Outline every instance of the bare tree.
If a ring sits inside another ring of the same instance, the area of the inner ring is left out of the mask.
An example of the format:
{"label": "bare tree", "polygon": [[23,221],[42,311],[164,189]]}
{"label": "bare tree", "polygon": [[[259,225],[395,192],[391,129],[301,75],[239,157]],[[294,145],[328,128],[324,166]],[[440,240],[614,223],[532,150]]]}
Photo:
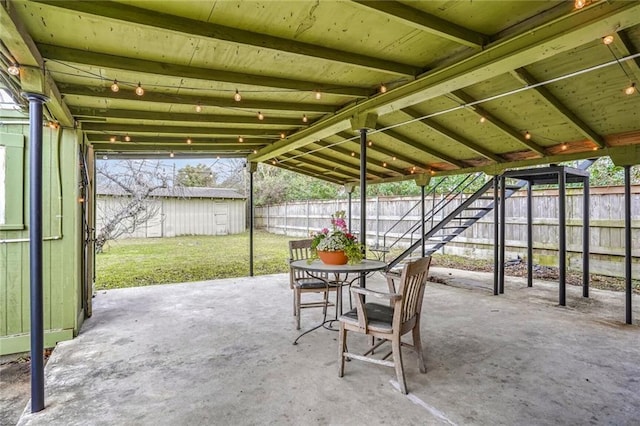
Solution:
{"label": "bare tree", "polygon": [[101,193],[112,195],[115,202],[99,204],[101,221],[97,234],[95,245],[97,253],[101,253],[105,244],[109,241],[113,240],[126,233],[134,232],[139,226],[156,217],[159,213],[160,205],[153,199],[158,196],[158,191],[164,188],[169,188],[172,179],[164,170],[160,162],[152,162],[145,160],[125,160],[116,162],[100,162],[97,166],[98,186]]}

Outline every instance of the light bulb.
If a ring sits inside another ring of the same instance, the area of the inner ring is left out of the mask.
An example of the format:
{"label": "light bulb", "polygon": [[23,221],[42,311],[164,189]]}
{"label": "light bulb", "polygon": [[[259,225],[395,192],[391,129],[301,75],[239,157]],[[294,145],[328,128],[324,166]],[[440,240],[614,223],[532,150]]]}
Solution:
{"label": "light bulb", "polygon": [[379,90],[381,94],[382,93],[383,94],[387,92],[387,87],[383,84],[385,83],[381,83]]}
{"label": "light bulb", "polygon": [[102,160],[108,160],[108,156],[106,155],[105,154],[102,158],[104,159]]}
{"label": "light bulb", "polygon": [[614,39],[614,36],[612,35],[608,35],[602,38],[603,42],[605,45],[609,45],[613,43]]}
{"label": "light bulb", "polygon": [[592,149],[593,151],[597,151],[599,149],[598,146],[594,146]]}
{"label": "light bulb", "polygon": [[484,123],[486,122],[486,118],[483,116],[481,116],[479,120],[480,123]]}
{"label": "light bulb", "polygon": [[12,63],[7,69],[8,73],[12,75],[17,76],[20,74],[20,66],[16,63]]}
{"label": "light bulb", "polygon": [[253,151],[254,154],[257,154],[257,150],[255,148]]}
{"label": "light bulb", "polygon": [[430,174],[433,175],[435,174],[435,170],[431,169],[430,170]]}
{"label": "light bulb", "polygon": [[373,145],[373,142],[372,141],[368,141],[368,145],[369,147]]}
{"label": "light bulb", "polygon": [[286,135],[284,134],[286,133],[282,132],[280,134],[280,138],[283,139],[284,139]]}
{"label": "light bulb", "polygon": [[383,167],[387,167],[387,163],[385,162],[383,162],[382,165]]}
{"label": "light bulb", "polygon": [[566,143],[563,143],[561,146],[561,150],[565,151],[568,148]]}
{"label": "light bulb", "polygon": [[276,161],[274,160],[272,160],[272,164],[275,165],[276,163]]}
{"label": "light bulb", "polygon": [[199,104],[198,103],[195,107],[195,111],[198,113],[200,113],[202,110],[202,106]]}
{"label": "light bulb", "polygon": [[351,152],[351,156],[354,157],[355,157],[355,152]]}
{"label": "light bulb", "polygon": [[584,7],[586,4],[586,0],[575,0],[574,5],[574,6],[576,9],[580,9]]}
{"label": "light bulb", "polygon": [[308,116],[307,118],[306,114],[304,114],[302,120],[305,124],[306,123],[308,122]]}
{"label": "light bulb", "polygon": [[524,136],[527,140],[531,139],[531,134],[527,131]]}
{"label": "light bulb", "polygon": [[169,155],[170,158],[173,158],[174,157],[174,153],[171,151]]}
{"label": "light bulb", "polygon": [[187,138],[186,142],[187,144],[191,144],[192,142],[191,138]]}
{"label": "light bulb", "polygon": [[240,95],[238,90],[236,89],[233,99],[237,102],[241,101],[242,98],[241,95]]}
{"label": "light bulb", "polygon": [[127,134],[126,134],[124,139],[125,139],[126,142],[129,142],[131,139],[129,135]]}
{"label": "light bulb", "polygon": [[315,98],[316,100],[320,100],[322,96],[321,93],[322,92],[316,91],[315,92]]}
{"label": "light bulb", "polygon": [[244,141],[243,137],[241,136],[238,137],[238,142],[241,143],[245,142]]}
{"label": "light bulb", "polygon": [[116,137],[115,136],[111,136],[110,138],[110,142],[114,142],[116,141]]}
{"label": "light bulb", "polygon": [[264,115],[260,112],[259,111],[257,116],[259,120],[264,120]]}
{"label": "light bulb", "polygon": [[636,85],[635,83],[631,83],[631,85],[624,89],[624,93],[627,95],[631,95],[635,93],[636,91]]}
{"label": "light bulb", "polygon": [[113,84],[111,86],[111,91],[114,92],[114,93],[119,91],[119,86],[117,80],[114,79]]}
{"label": "light bulb", "polygon": [[142,87],[140,82],[139,81],[137,88],[136,86],[135,93],[139,96],[143,96],[144,94],[144,89]]}
{"label": "light bulb", "polygon": [[397,158],[394,156],[392,158],[393,161],[396,161]]}

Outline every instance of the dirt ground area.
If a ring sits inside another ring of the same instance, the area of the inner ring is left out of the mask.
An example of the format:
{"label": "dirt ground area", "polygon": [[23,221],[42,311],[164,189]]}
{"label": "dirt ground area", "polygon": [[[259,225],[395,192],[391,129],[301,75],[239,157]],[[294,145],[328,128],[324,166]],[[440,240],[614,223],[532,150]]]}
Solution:
{"label": "dirt ground area", "polygon": [[[30,397],[30,359],[28,353],[0,357],[0,383],[2,390],[0,394],[0,426],[15,425],[20,417]],[[458,256],[446,255],[435,255],[432,262],[432,266],[456,269],[489,272],[493,271],[493,261],[470,259]],[[592,288],[615,291],[624,291],[625,285],[624,279],[591,274],[590,284]],[[525,261],[520,259],[506,261],[505,274],[508,276],[525,277],[527,272],[527,266]],[[558,268],[534,265],[534,278],[543,280],[554,281],[558,280]],[[580,272],[567,271],[567,285],[582,286],[582,276]],[[633,280],[633,292],[640,294],[640,280]],[[45,363],[48,358],[51,352],[45,352]]]}

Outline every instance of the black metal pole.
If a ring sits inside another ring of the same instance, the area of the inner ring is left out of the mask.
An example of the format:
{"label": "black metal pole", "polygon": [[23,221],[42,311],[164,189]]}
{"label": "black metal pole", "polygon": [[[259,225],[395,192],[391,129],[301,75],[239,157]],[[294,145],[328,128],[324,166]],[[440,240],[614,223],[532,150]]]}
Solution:
{"label": "black metal pole", "polygon": [[421,257],[425,257],[426,254],[425,243],[426,226],[425,221],[426,210],[425,203],[425,185],[421,185],[421,231],[422,235],[421,242],[422,240],[421,249]]}
{"label": "black metal pole", "polygon": [[505,250],[506,238],[505,234],[506,226],[506,208],[505,204],[506,180],[504,176],[500,176],[500,244],[499,267],[499,293],[502,294],[504,293],[504,280],[505,272],[504,274],[505,258]]}
{"label": "black metal pole", "polygon": [[499,184],[500,176],[494,176],[494,244],[494,295],[499,295],[499,272],[499,260],[498,262],[499,254]]}
{"label": "black metal pole", "polygon": [[249,276],[254,276],[254,187],[254,172],[250,165],[249,172],[249,237],[249,256],[250,260],[249,269]]}
{"label": "black metal pole", "polygon": [[533,203],[532,188],[532,182],[529,182],[527,186],[527,283],[528,287],[532,287],[533,283],[533,223],[532,225],[533,219],[533,208],[532,201]]}
{"label": "black metal pole", "polygon": [[352,231],[352,191],[351,189],[348,193],[348,228],[350,234]]}
{"label": "black metal pole", "polygon": [[590,247],[590,196],[589,177],[585,177],[583,181],[583,297],[589,297],[589,279],[590,275],[589,271],[590,267],[589,263]]}
{"label": "black metal pole", "polygon": [[[366,204],[367,182],[366,180],[367,176],[366,164],[367,154],[367,129],[363,127],[360,131],[360,232],[361,242],[364,248],[365,254],[366,255]],[[362,274],[360,278],[360,286],[365,289],[366,286],[366,279],[365,274]]]}
{"label": "black metal pole", "polygon": [[43,111],[42,104],[48,99],[40,94],[27,93],[23,95],[29,100],[29,123],[30,129],[29,152],[29,208],[30,212],[29,223],[30,280],[30,314],[31,396],[31,413],[42,411],[45,407],[44,394],[44,362],[43,358],[44,344],[43,297],[43,264],[42,253],[43,249],[42,198],[42,155],[43,139],[42,135],[43,123]]}
{"label": "black metal pole", "polygon": [[631,179],[630,172],[631,166],[628,165],[624,166],[625,188],[625,201],[624,205],[625,227],[625,294],[625,315],[627,324],[632,324],[632,246],[631,223]]}
{"label": "black metal pole", "polygon": [[559,306],[566,306],[566,199],[566,175],[564,169],[561,169],[558,173],[559,196],[558,200],[559,206],[559,227],[558,231],[559,237]]}

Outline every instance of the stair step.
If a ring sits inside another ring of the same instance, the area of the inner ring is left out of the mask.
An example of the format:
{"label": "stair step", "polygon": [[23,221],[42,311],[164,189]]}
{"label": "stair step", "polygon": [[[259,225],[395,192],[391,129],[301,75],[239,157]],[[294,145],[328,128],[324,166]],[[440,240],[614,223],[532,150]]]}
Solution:
{"label": "stair step", "polygon": [[391,250],[390,249],[389,247],[377,246],[370,246],[367,248],[371,251],[378,252],[382,252],[387,253]]}
{"label": "stair step", "polygon": [[473,210],[484,211],[488,211],[493,210],[493,207],[467,207],[466,210]]}
{"label": "stair step", "polygon": [[484,200],[492,200],[494,199],[493,195],[489,196],[482,196],[477,199]]}
{"label": "stair step", "polygon": [[466,228],[466,226],[462,225],[458,225],[460,226],[445,226],[440,229],[457,229]]}
{"label": "stair step", "polygon": [[507,185],[506,184],[505,189],[509,190],[513,190],[515,191],[519,190],[523,188],[523,186],[515,185]]}

